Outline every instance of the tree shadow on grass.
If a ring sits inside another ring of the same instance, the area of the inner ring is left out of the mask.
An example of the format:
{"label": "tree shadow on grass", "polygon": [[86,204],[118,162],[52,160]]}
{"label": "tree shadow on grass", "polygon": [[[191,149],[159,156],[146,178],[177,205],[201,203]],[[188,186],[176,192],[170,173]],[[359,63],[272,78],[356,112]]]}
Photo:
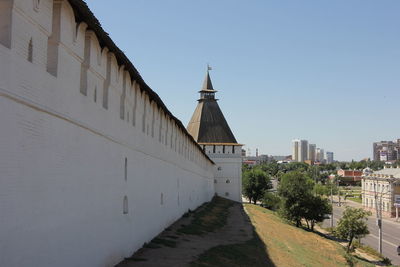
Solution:
{"label": "tree shadow on grass", "polygon": [[384,264],[380,261],[369,261],[364,258],[361,257],[357,255],[353,255],[353,257],[359,261],[363,262],[365,264],[371,264],[371,266],[386,266],[388,265]]}
{"label": "tree shadow on grass", "polygon": [[347,244],[348,240],[341,238],[339,238],[333,235],[334,234],[322,233],[317,230],[313,231],[312,231],[309,229],[304,228],[304,230],[314,233],[326,239],[327,239],[337,242],[346,242]]}
{"label": "tree shadow on grass", "polygon": [[191,267],[214,266],[219,266],[223,267],[228,266],[233,267],[238,266],[266,267],[265,266],[275,267],[275,265],[269,257],[266,246],[258,235],[248,215],[244,210],[242,205],[238,204],[234,205],[240,205],[241,212],[245,220],[246,227],[250,228],[253,236],[247,241],[240,243],[216,246],[199,255],[197,260],[191,263]]}

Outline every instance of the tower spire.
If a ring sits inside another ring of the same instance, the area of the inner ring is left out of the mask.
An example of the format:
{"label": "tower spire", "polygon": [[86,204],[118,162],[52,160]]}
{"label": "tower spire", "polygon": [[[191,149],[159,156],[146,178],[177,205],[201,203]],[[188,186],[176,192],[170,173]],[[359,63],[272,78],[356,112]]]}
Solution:
{"label": "tower spire", "polygon": [[213,69],[208,65],[210,64],[207,64],[207,69],[206,76],[203,83],[202,90],[214,90],[213,87],[209,74],[209,71]]}
{"label": "tower spire", "polygon": [[217,92],[213,87],[209,73],[210,69],[211,71],[212,69],[207,63],[207,70],[206,74],[201,90],[199,91],[200,95],[200,97],[199,101],[210,100],[218,100],[216,99],[215,98],[215,93]]}

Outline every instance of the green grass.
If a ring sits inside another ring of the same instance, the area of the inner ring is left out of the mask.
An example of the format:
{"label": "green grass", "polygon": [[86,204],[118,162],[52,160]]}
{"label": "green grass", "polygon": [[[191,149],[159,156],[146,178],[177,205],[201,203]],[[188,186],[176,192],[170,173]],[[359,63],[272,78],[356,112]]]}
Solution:
{"label": "green grass", "polygon": [[362,203],[362,199],[358,197],[348,197],[347,200],[350,200],[358,203]]}
{"label": "green grass", "polygon": [[375,256],[379,258],[383,258],[384,256],[378,252],[378,251],[371,247],[367,245],[362,244],[356,240],[356,241],[353,242],[353,246],[362,250],[368,254]]}
{"label": "green grass", "polygon": [[226,224],[229,213],[229,208],[233,205],[232,201],[222,198],[218,197],[214,197],[212,201],[207,203],[203,205],[194,212],[192,220],[189,225],[183,225],[177,230],[177,234],[203,235],[209,232],[213,232],[222,227]]}

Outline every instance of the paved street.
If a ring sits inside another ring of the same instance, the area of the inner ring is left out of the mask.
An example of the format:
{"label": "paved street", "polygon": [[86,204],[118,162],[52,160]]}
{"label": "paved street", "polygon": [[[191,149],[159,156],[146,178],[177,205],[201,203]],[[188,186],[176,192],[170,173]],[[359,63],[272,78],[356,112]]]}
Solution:
{"label": "paved street", "polygon": [[[383,236],[383,254],[387,257],[391,259],[393,264],[400,265],[400,256],[398,256],[396,250],[398,245],[400,245],[400,222],[395,222],[392,220],[388,220],[384,219],[382,224]],[[368,226],[370,234],[361,240],[361,242],[370,246],[378,250],[378,228],[376,224],[376,218],[374,213],[368,220]],[[334,210],[334,226],[336,226],[339,219],[345,206],[338,207],[336,201],[333,206]],[[361,205],[357,203],[350,201],[346,201],[346,205],[357,207],[361,207]],[[324,227],[330,227],[330,219],[324,220]]]}

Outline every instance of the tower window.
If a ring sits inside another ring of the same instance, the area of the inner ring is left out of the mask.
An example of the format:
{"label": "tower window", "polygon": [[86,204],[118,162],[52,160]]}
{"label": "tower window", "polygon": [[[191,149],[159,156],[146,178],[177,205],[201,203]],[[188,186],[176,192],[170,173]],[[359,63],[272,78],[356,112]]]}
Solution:
{"label": "tower window", "polygon": [[223,170],[221,169],[223,168],[219,166],[217,169],[219,171]]}
{"label": "tower window", "polygon": [[228,180],[227,178],[226,183],[229,184],[230,182],[229,178]]}
{"label": "tower window", "polygon": [[127,180],[127,158],[125,157],[124,172],[124,178],[126,182]]}
{"label": "tower window", "polygon": [[225,145],[223,145],[223,152],[221,153],[225,153]]}
{"label": "tower window", "polygon": [[216,153],[216,147],[217,146],[213,145],[213,153]]}

